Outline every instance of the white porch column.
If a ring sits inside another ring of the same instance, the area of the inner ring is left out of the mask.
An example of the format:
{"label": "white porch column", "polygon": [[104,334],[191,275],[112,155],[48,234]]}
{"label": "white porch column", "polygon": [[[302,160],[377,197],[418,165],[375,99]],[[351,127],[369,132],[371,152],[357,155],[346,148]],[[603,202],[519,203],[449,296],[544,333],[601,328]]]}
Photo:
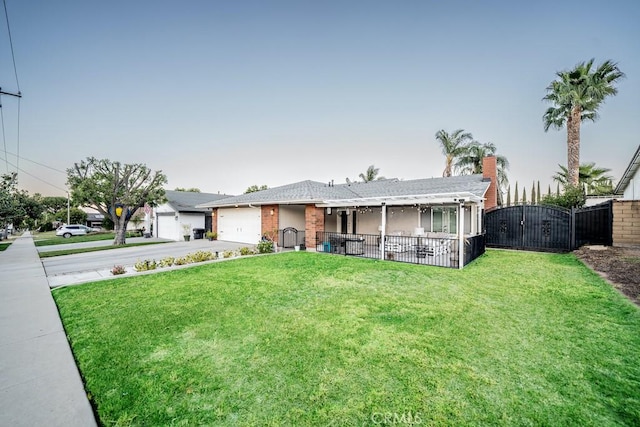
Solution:
{"label": "white porch column", "polygon": [[464,202],[461,202],[458,207],[459,213],[458,217],[459,221],[458,228],[459,243],[458,254],[459,269],[462,269],[464,264]]}
{"label": "white porch column", "polygon": [[381,208],[381,227],[380,234],[381,232],[380,247],[380,259],[383,260],[385,259],[385,242],[386,228],[386,224],[387,208],[385,203],[382,203]]}

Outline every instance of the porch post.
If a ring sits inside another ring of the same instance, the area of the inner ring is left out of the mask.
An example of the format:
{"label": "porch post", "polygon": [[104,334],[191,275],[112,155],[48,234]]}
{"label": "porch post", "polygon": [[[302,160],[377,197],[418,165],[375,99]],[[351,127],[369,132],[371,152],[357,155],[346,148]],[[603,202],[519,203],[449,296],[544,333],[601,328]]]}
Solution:
{"label": "porch post", "polygon": [[459,264],[457,268],[462,269],[464,265],[464,206],[464,201],[461,201],[459,205],[459,213],[458,217],[459,221],[458,228],[459,241],[458,256],[458,262]]}
{"label": "porch post", "polygon": [[383,202],[381,206],[381,228],[380,233],[381,231],[380,248],[380,259],[383,260],[385,259],[385,246],[386,224],[386,214],[387,216],[386,208],[386,204]]}

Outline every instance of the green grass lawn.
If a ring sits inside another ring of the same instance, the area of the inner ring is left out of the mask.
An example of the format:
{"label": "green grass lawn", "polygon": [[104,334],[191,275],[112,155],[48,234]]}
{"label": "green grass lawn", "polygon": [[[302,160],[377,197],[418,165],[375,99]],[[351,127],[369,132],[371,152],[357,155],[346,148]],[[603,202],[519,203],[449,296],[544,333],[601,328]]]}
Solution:
{"label": "green grass lawn", "polygon": [[55,250],[44,252],[39,252],[39,257],[44,258],[81,253],[101,251],[107,250],[118,249],[129,247],[141,246],[159,244],[166,243],[168,242],[162,242],[155,241],[151,242],[143,242],[114,246],[108,246],[92,247],[69,249],[59,250]]}
{"label": "green grass lawn", "polygon": [[[82,236],[74,236],[67,238],[55,235],[55,231],[39,233],[34,233],[33,238],[36,246],[46,246],[64,244],[84,242],[107,240],[114,240],[115,236],[114,232],[104,232],[92,233]],[[126,237],[138,237],[140,233],[128,233]]]}
{"label": "green grass lawn", "polygon": [[138,276],[53,290],[54,296],[91,399],[103,425],[249,425],[263,426],[354,425],[488,425],[640,425],[640,310],[572,256],[490,250],[463,270],[449,269],[302,252],[239,259],[153,275]]}
{"label": "green grass lawn", "polygon": [[0,252],[5,250],[10,246],[12,242],[0,242]]}

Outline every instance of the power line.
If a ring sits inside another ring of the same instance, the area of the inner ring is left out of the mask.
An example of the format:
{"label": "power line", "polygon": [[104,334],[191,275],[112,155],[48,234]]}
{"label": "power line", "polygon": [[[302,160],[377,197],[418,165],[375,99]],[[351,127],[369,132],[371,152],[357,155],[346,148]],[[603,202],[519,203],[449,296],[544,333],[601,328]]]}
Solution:
{"label": "power line", "polygon": [[15,78],[16,82],[16,86],[18,90],[18,93],[20,93],[20,88],[19,84],[16,64],[14,50],[13,46],[11,33],[9,21],[9,17],[7,9],[6,0],[3,0],[5,15],[10,46],[13,64]]}
{"label": "power line", "polygon": [[33,160],[22,157],[14,153],[8,152],[6,153],[10,155],[29,162],[49,169],[63,174],[66,174],[67,172],[38,162]]}
{"label": "power line", "polygon": [[0,159],[1,160],[3,160],[8,163],[9,166],[15,167],[18,171],[23,173],[54,188],[58,189],[62,191],[67,192],[68,190],[55,185],[50,183],[50,182],[36,176],[22,169],[18,169],[17,166],[10,162],[9,162],[7,158],[3,158],[5,159]]}
{"label": "power line", "polygon": [[7,173],[9,173],[9,164],[7,158],[7,154],[6,139],[5,134],[4,117],[3,110],[1,104],[1,99],[0,101],[0,120],[1,124],[2,136],[4,148],[5,159],[6,169]]}

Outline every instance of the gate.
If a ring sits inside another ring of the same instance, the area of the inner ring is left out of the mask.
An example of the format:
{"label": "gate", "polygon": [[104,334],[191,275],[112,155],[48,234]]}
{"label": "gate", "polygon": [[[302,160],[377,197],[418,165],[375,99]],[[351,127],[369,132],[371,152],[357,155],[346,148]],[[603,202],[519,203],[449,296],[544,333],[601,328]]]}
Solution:
{"label": "gate", "polygon": [[597,245],[604,245],[611,246],[613,243],[612,235],[613,229],[613,202],[609,201],[597,205],[577,210],[574,212],[575,236],[574,249],[586,244]]}
{"label": "gate", "polygon": [[281,241],[281,247],[286,248],[292,248],[298,244],[298,230],[292,227],[288,227],[282,230],[281,238],[280,243]]}
{"label": "gate", "polygon": [[570,251],[572,247],[571,236],[571,212],[565,209],[551,206],[531,205],[520,205],[495,209],[485,213],[485,223],[487,246],[502,248],[512,248],[525,250],[548,251]]}

